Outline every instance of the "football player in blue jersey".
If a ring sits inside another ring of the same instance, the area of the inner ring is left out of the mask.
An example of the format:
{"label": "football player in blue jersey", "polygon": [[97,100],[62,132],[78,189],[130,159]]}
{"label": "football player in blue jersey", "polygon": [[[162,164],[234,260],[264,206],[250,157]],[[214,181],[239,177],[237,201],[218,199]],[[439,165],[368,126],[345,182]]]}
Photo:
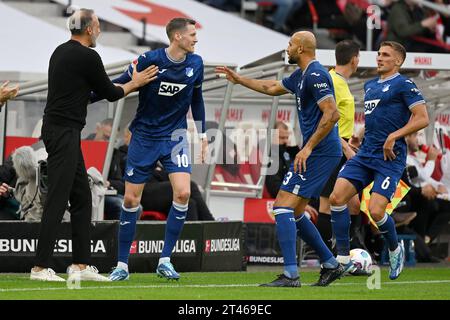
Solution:
{"label": "football player in blue jersey", "polygon": [[343,275],[344,269],[337,261],[325,244],[316,228],[304,214],[305,207],[311,198],[318,198],[330,175],[338,164],[342,155],[342,148],[336,124],[339,119],[339,113],[335,104],[333,83],[328,72],[315,58],[316,40],[313,34],[305,31],[295,33],[291,38],[287,50],[289,63],[296,64],[300,67],[282,81],[270,80],[260,80],[245,78],[225,67],[216,67],[216,73],[226,75],[228,80],[262,93],[274,96],[290,93],[295,95],[301,131],[303,136],[303,144],[283,182],[275,201],[273,209],[275,217],[278,241],[284,258],[284,273],[273,281],[261,286],[276,287],[300,287],[300,283],[296,258],[296,240],[297,234],[318,253],[322,265],[321,274],[319,280],[315,285],[326,286]]}
{"label": "football player in blue jersey", "polygon": [[[143,189],[158,161],[162,163],[169,176],[173,191],[173,202],[167,219],[164,244],[156,271],[158,276],[171,280],[178,280],[180,276],[175,270],[170,261],[171,254],[182,230],[186,216],[190,194],[190,182],[191,164],[186,134],[187,126],[186,116],[190,106],[195,121],[202,140],[202,149],[201,156],[203,161],[206,154],[205,113],[202,92],[203,72],[204,68],[202,58],[194,53],[197,37],[194,19],[176,18],[167,23],[166,30],[170,43],[169,47],[147,52],[137,58],[137,71],[152,65],[158,66],[158,78],[139,90],[139,103],[136,115],[130,126],[132,136],[128,151],[128,157],[125,172],[125,190],[124,201],[120,218],[118,264],[109,277],[114,281],[129,279],[128,263],[129,251],[134,238],[137,218]],[[131,65],[129,70],[112,82],[124,84],[129,81],[133,70]]]}
{"label": "football player in blue jersey", "polygon": [[429,122],[425,102],[421,93],[410,79],[399,74],[399,70],[406,57],[406,51],[400,43],[386,41],[381,43],[377,58],[377,70],[379,77],[365,83],[364,87],[365,129],[365,136],[364,141],[357,154],[346,163],[341,170],[330,198],[333,231],[336,237],[337,259],[341,264],[346,265],[350,264],[349,249],[349,230],[350,220],[347,203],[350,199],[373,181],[369,206],[370,213],[389,245],[390,268],[389,276],[391,280],[397,279],[403,269],[404,257],[404,250],[403,245],[399,244],[393,219],[386,212],[386,208],[395,192],[396,188],[406,164],[406,145],[404,137],[427,126]]}

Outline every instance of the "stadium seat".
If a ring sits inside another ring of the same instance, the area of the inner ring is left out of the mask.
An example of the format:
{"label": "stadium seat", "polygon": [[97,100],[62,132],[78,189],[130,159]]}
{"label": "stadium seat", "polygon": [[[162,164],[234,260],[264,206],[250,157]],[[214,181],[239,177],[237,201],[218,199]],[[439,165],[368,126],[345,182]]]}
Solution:
{"label": "stadium seat", "polygon": [[272,213],[271,213],[275,199],[264,199],[246,198],[244,202],[244,222],[271,223],[273,224],[275,222]]}
{"label": "stadium seat", "polygon": [[167,218],[167,216],[163,213],[155,211],[143,211],[141,215],[140,220],[144,220],[161,221],[165,221]]}

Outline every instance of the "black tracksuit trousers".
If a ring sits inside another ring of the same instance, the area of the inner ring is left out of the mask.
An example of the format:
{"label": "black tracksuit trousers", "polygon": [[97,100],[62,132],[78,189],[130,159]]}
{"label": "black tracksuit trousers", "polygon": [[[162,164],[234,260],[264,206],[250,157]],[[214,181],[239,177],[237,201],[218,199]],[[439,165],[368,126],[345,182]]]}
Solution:
{"label": "black tracksuit trousers", "polygon": [[70,203],[69,211],[71,215],[73,264],[90,264],[90,236],[92,201],[91,193],[87,174],[81,149],[81,133],[79,129],[44,122],[42,129],[42,136],[48,155],[48,192],[44,208],[36,256],[35,265],[41,267],[49,267],[60,225],[65,211]]}

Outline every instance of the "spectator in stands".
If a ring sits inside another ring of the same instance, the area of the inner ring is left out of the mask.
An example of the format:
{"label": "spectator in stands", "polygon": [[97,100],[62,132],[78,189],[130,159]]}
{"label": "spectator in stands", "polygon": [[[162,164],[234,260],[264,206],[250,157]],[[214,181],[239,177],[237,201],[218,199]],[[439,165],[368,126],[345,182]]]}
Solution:
{"label": "spectator in stands", "polygon": [[[10,168],[11,173],[15,176],[11,179],[15,184],[1,183],[2,187],[0,191],[0,195],[3,199],[9,219],[18,219],[28,221],[40,221],[42,216],[45,193],[39,186],[39,176],[37,176],[38,161],[43,160],[47,157],[46,152],[40,152],[40,148],[43,148],[42,143],[39,147],[39,142],[31,146],[23,146],[15,150],[11,157],[11,162],[14,168]],[[15,208],[15,212],[11,209]]]}
{"label": "spectator in stands", "polygon": [[414,38],[418,36],[432,40],[436,40],[436,33],[435,31],[439,15],[435,14],[431,16],[427,17],[424,10],[418,6],[414,0],[400,0],[393,5],[388,18],[388,32],[386,40],[400,42],[408,52],[446,52],[442,48],[418,41],[418,40]]}
{"label": "spectator in stands", "polygon": [[432,146],[430,146],[427,156],[427,160],[423,166],[421,162],[417,157],[416,152],[420,149],[416,132],[406,137],[408,150],[407,163],[408,167],[405,169],[406,181],[411,185],[411,189],[405,200],[408,202],[409,210],[417,212],[417,216],[410,224],[413,229],[421,236],[425,239],[425,243],[429,244],[440,234],[443,229],[450,221],[450,201],[438,197],[439,194],[447,194],[448,192],[445,186],[431,177],[435,167],[435,161],[440,151]]}
{"label": "spectator in stands", "polygon": [[14,87],[8,87],[9,81],[5,81],[0,87],[0,109],[6,101],[13,98],[17,96],[19,89],[18,85]]}
{"label": "spectator in stands", "polygon": [[[115,179],[121,181],[120,188],[121,188],[121,192],[115,188],[115,186],[111,184],[111,181],[106,181],[105,184],[106,188],[117,191],[117,195],[109,194],[105,195],[104,208],[104,220],[119,220],[123,201],[124,185],[121,173],[117,177],[117,173],[113,173],[115,174]],[[84,140],[102,141],[106,142],[109,141],[112,131],[113,119],[107,118],[96,124],[96,132],[88,135]],[[113,158],[116,153],[121,152],[117,149],[114,149]],[[112,159],[111,168],[117,164]],[[113,172],[120,172],[117,170]]]}
{"label": "spectator in stands", "polygon": [[272,142],[272,146],[271,150],[277,150],[277,152],[273,153],[270,160],[271,164],[278,163],[278,170],[275,174],[267,176],[265,182],[265,186],[268,192],[272,198],[275,198],[279,190],[283,180],[286,174],[289,170],[291,164],[294,159],[296,154],[300,151],[297,145],[292,147],[288,145],[289,140],[290,136],[289,127],[285,123],[281,121],[277,121],[274,126],[274,130],[275,130]]}
{"label": "spectator in stands", "polygon": [[[142,197],[141,202],[144,211],[156,211],[168,214],[172,205],[173,193],[167,172],[163,168],[159,163],[153,171],[151,179],[145,184]],[[123,195],[125,190],[123,177],[125,169],[128,148],[131,138],[131,133],[127,126],[124,131],[124,144],[115,150],[109,174],[109,180],[111,185],[117,190],[119,194]],[[208,208],[204,200],[197,184],[191,180],[191,196],[189,200],[187,215],[186,220],[191,221],[201,220],[204,221],[211,221],[215,220]]]}
{"label": "spectator in stands", "polygon": [[[289,33],[289,29],[286,25],[288,19],[292,13],[303,6],[304,0],[272,0],[271,2],[276,5],[276,9],[273,15],[268,20],[273,23],[273,29],[280,32],[285,33]],[[257,0],[257,2],[261,2],[265,0]]]}
{"label": "spectator in stands", "polygon": [[105,141],[109,141],[111,135],[113,123],[113,119],[111,118],[107,118],[96,124],[96,132],[94,133],[89,134],[85,139],[86,140]]}
{"label": "spectator in stands", "polygon": [[[441,21],[442,19],[442,24],[444,28],[443,37],[442,41],[450,45],[450,15],[448,15],[440,13]],[[436,3],[446,7],[449,8],[450,8],[450,0],[435,0]]]}
{"label": "spectator in stands", "polygon": [[[275,198],[286,174],[289,170],[291,164],[294,160],[296,155],[300,150],[297,145],[292,146],[288,146],[291,133],[287,124],[281,121],[277,121],[274,126],[274,133],[271,150],[277,150],[277,152],[273,152],[269,163],[274,163],[278,162],[278,170],[275,174],[266,176],[265,185],[266,190],[271,198]],[[305,207],[305,212],[314,223],[317,221],[318,213],[312,202],[312,204]]]}
{"label": "spectator in stands", "polygon": [[8,220],[17,219],[16,213],[18,210],[20,205],[14,197],[13,190],[11,186],[15,185],[17,178],[15,170],[12,162],[12,158],[8,157],[4,163],[0,167],[0,220]]}

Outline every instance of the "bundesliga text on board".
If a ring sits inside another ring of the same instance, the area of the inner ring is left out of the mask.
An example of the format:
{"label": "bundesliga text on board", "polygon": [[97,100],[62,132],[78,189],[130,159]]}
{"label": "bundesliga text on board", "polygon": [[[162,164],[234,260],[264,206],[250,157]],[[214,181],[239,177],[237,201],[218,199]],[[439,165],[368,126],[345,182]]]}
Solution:
{"label": "bundesliga text on board", "polygon": [[[137,241],[133,241],[132,245],[130,249],[130,254],[161,254],[164,244],[164,240],[139,240]],[[173,253],[197,253],[196,244],[196,240],[189,239],[187,240],[178,240],[174,248]]]}
{"label": "bundesliga text on board", "polygon": [[[13,253],[18,254],[24,253],[22,254],[32,253],[36,252],[38,241],[37,239],[0,239],[0,255]],[[72,239],[58,239],[55,244],[54,253],[72,253]],[[106,254],[107,252],[105,243],[101,240],[91,240],[91,253],[101,253]]]}
{"label": "bundesliga text on board", "polygon": [[205,241],[205,248],[204,252],[208,253],[223,252],[236,252],[240,251],[240,239],[238,238],[225,238],[223,239],[209,239]]}

